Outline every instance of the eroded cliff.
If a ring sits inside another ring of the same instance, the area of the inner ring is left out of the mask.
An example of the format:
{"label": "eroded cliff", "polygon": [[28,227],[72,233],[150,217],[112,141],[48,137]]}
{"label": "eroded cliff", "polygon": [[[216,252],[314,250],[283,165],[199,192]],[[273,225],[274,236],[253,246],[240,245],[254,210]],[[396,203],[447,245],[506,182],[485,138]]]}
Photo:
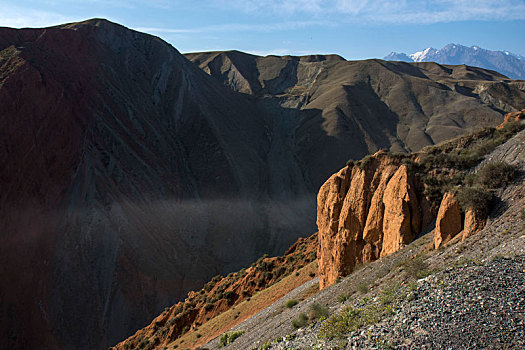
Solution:
{"label": "eroded cliff", "polygon": [[[511,166],[503,163],[489,164],[487,169],[475,167],[483,160],[483,156],[522,129],[524,125],[517,122],[507,122],[501,129],[489,128],[410,155],[392,154],[381,151],[358,162],[349,161],[347,166],[329,178],[321,188],[318,195],[317,220],[319,235],[318,257],[320,289],[333,284],[340,277],[348,275],[357,265],[373,261],[397,251],[410,243],[426,229],[434,229],[428,225],[435,222],[433,249],[459,239],[463,240],[483,228],[495,188],[504,185],[507,180],[495,179],[491,169],[508,173],[513,171]],[[487,176],[491,178],[491,182],[487,182]]]}
{"label": "eroded cliff", "polygon": [[422,199],[417,196],[415,189],[414,176],[409,174],[407,166],[401,163],[401,158],[393,157],[384,152],[380,152],[358,164],[351,164],[332,176],[319,190],[317,222],[319,230],[319,242],[318,253],[321,288],[334,283],[338,277],[346,275],[352,271],[357,264],[372,261],[396,251],[412,241],[421,230],[423,214],[419,203]]}

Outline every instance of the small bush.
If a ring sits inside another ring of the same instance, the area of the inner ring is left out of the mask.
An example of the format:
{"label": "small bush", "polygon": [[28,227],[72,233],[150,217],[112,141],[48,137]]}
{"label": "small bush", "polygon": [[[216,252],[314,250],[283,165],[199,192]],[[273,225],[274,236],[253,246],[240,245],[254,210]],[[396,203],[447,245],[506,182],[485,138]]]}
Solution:
{"label": "small bush", "polygon": [[235,292],[231,291],[227,291],[223,293],[223,298],[229,300],[234,299],[236,295]]}
{"label": "small bush", "polygon": [[292,300],[288,300],[285,305],[287,308],[291,308],[298,304],[298,301],[294,299],[290,299]]}
{"label": "small bush", "polygon": [[219,347],[223,347],[234,342],[237,338],[241,336],[244,332],[243,330],[238,330],[240,331],[235,331],[227,332],[221,335],[219,339]]}
{"label": "small bush", "polygon": [[345,307],[340,313],[329,318],[321,327],[319,331],[320,337],[325,339],[342,338],[349,332],[356,330],[365,325],[377,323],[380,319],[380,315],[377,308],[373,307],[365,309],[357,309],[350,307]]}
{"label": "small bush", "polygon": [[357,291],[362,294],[366,294],[369,290],[368,284],[365,282],[363,282],[357,285]]}
{"label": "small bush", "polygon": [[499,129],[506,135],[513,135],[522,130],[525,128],[525,125],[517,121],[512,121],[505,124],[504,125],[502,129]]}
{"label": "small bush", "polygon": [[366,156],[356,163],[356,164],[360,169],[364,169],[365,168],[370,164],[371,164],[374,158],[372,155],[368,155]]}
{"label": "small bush", "polygon": [[492,193],[484,188],[475,186],[473,187],[461,187],[457,193],[457,197],[461,208],[465,211],[469,209],[475,209],[479,214],[487,215],[490,209],[490,202],[492,198]]}
{"label": "small bush", "polygon": [[309,310],[309,317],[311,320],[323,318],[327,318],[329,315],[329,310],[328,308],[317,303],[314,303],[310,305]]}
{"label": "small bush", "polygon": [[507,163],[498,161],[499,162],[495,162],[487,163],[483,168],[479,170],[476,179],[476,183],[483,186],[493,189],[505,186],[509,184],[514,178],[517,170],[516,167]]}
{"label": "small bush", "polygon": [[340,303],[344,303],[345,302],[350,298],[350,294],[348,293],[343,293],[338,296],[338,300]]}
{"label": "small bush", "polygon": [[270,341],[266,341],[265,343],[260,346],[257,350],[266,350],[270,348],[271,347],[271,343]]}
{"label": "small bush", "polygon": [[428,267],[428,265],[421,257],[417,257],[413,259],[408,261],[406,265],[405,270],[406,271],[408,276],[412,278],[419,279],[423,278],[428,276],[431,272]]}
{"label": "small bush", "polygon": [[293,327],[297,329],[306,326],[308,322],[308,318],[306,314],[302,313],[300,313],[296,318],[291,321]]}

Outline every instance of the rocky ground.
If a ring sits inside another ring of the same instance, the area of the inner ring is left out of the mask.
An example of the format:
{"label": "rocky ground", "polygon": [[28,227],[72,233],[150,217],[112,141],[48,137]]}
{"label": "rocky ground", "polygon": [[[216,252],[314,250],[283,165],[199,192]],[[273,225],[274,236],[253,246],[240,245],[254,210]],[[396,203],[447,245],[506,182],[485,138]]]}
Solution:
{"label": "rocky ground", "polygon": [[398,305],[399,310],[393,317],[364,329],[353,333],[348,338],[348,349],[379,348],[416,349],[525,349],[525,255],[513,258],[504,258],[496,259],[480,266],[469,266],[449,269],[418,282],[417,289]]}
{"label": "rocky ground", "polygon": [[[482,265],[469,264],[461,267],[453,267],[418,281],[414,284],[407,284],[396,290],[393,302],[394,315],[378,323],[363,327],[340,338],[327,341],[317,336],[322,326],[321,322],[306,330],[297,332],[295,339],[274,342],[268,349],[502,349],[524,349],[525,342],[525,255],[509,258],[497,258]],[[351,303],[356,307],[365,308],[382,302],[380,296],[369,301],[365,298],[356,303]]]}

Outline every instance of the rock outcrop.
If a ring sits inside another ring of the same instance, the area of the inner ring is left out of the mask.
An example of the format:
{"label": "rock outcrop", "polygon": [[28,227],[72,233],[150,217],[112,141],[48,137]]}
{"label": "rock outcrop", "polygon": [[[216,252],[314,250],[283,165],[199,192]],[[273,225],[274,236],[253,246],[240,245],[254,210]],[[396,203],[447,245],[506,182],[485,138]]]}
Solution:
{"label": "rock outcrop", "polygon": [[317,222],[319,230],[319,243],[318,254],[320,277],[320,287],[323,288],[335,282],[338,277],[346,275],[352,271],[357,264],[372,261],[396,251],[412,241],[421,230],[422,214],[414,187],[414,180],[409,174],[406,166],[397,158],[378,151],[374,156],[367,158],[356,165],[349,165],[332,176],[319,190]]}
{"label": "rock outcrop", "polygon": [[523,110],[515,112],[508,113],[505,115],[503,123],[498,126],[498,128],[501,128],[506,124],[510,122],[518,122],[525,121],[525,109],[523,109]]}
{"label": "rock outcrop", "polygon": [[470,208],[466,210],[465,215],[463,229],[461,233],[461,240],[464,240],[473,234],[481,230],[485,225],[486,221],[486,217],[474,209]]}
{"label": "rock outcrop", "polygon": [[446,243],[456,236],[463,228],[463,223],[460,205],[459,204],[453,192],[447,192],[443,198],[440,206],[436,220],[436,227],[434,237],[434,248],[438,249],[441,245]]}

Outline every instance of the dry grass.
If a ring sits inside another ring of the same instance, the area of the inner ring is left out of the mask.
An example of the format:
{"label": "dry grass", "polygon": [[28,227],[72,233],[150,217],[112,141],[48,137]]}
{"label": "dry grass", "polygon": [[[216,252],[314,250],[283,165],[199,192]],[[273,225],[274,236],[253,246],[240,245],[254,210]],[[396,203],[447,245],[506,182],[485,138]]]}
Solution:
{"label": "dry grass", "polygon": [[[208,342],[239,324],[280,299],[296,288],[311,280],[310,273],[317,271],[317,261],[314,261],[299,270],[299,275],[291,274],[275,284],[257,293],[247,300],[237,305],[231,309],[215,317],[199,327],[188,332],[168,346],[168,349],[194,349]],[[301,298],[307,298],[316,292],[317,290],[311,290],[305,291],[307,295],[301,295]],[[198,333],[202,337],[197,337]]]}

